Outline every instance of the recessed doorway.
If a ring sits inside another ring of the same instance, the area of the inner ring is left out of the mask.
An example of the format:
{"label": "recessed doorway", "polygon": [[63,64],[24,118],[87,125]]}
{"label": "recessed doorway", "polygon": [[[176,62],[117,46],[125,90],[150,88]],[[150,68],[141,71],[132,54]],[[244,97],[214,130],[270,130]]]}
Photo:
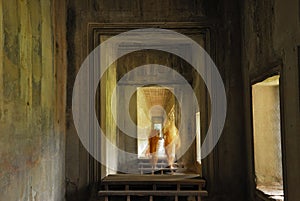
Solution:
{"label": "recessed doorway", "polygon": [[175,116],[174,112],[175,104],[175,98],[171,88],[167,88],[158,86],[152,86],[148,87],[139,87],[137,90],[137,122],[138,130],[137,134],[138,138],[138,158],[147,158],[146,153],[149,145],[148,141],[151,130],[157,130],[159,139],[158,142],[157,154],[158,158],[165,158],[166,156],[164,148],[164,144],[163,129],[169,118],[168,117],[172,115]]}

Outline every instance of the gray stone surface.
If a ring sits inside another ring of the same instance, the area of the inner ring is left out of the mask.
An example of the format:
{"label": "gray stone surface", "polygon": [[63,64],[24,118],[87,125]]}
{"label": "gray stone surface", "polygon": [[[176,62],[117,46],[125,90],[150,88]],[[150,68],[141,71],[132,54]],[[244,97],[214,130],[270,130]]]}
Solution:
{"label": "gray stone surface", "polygon": [[[64,70],[66,66],[62,59],[64,58],[62,51],[57,49],[55,42],[65,48],[65,43],[59,40],[65,35],[61,33],[65,24],[59,25],[61,30],[56,32],[57,19],[53,17],[58,1],[28,1],[0,1],[0,109],[1,113],[0,124],[0,200],[11,201],[21,200],[40,201],[50,200],[55,201],[64,200],[64,191],[65,187],[64,176],[64,152],[65,148],[64,115],[64,91],[65,75]],[[64,9],[64,4],[60,3],[60,9]],[[65,23],[63,17],[60,22]],[[56,93],[61,93],[59,98]]]}

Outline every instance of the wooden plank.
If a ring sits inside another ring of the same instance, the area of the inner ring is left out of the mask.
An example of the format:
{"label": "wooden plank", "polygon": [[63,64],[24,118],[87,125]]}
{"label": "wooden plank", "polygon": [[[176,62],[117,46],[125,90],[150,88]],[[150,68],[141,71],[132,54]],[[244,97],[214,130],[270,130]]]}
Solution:
{"label": "wooden plank", "polygon": [[204,181],[206,180],[198,179],[186,179],[184,180],[175,181],[173,180],[154,180],[134,181],[102,181],[101,184],[106,185],[124,185],[128,184],[133,185],[139,185],[164,184],[178,184],[176,183],[184,184],[199,185],[202,187],[204,187],[206,182]]}
{"label": "wooden plank", "polygon": [[[180,192],[180,184],[177,184],[177,192]],[[175,196],[175,201],[178,201],[178,195]]]}
{"label": "wooden plank", "polygon": [[[126,185],[125,188],[126,191],[129,191],[130,187],[129,189],[129,185]],[[127,201],[130,201],[130,195],[127,195]]]}
{"label": "wooden plank", "polygon": [[163,170],[171,170],[169,171],[173,170],[177,170],[179,168],[171,168],[163,167],[161,168],[157,167],[151,168],[153,167],[143,167],[138,169],[143,170],[158,170],[156,171]]}
{"label": "wooden plank", "polygon": [[142,190],[137,190],[135,191],[131,190],[129,191],[99,191],[98,194],[100,196],[125,196],[129,195],[134,196],[149,196],[153,195],[166,196],[208,196],[208,192],[204,190],[198,191],[194,190],[178,191],[172,191],[154,190],[147,190],[141,191]]}
{"label": "wooden plank", "polygon": [[[105,190],[108,191],[109,190],[108,185],[105,185]],[[108,201],[108,196],[109,195],[105,196],[105,201]]]}
{"label": "wooden plank", "polygon": [[[198,195],[197,197],[197,201],[201,201],[201,196]],[[198,189],[198,190],[202,190],[202,188],[199,184]]]}
{"label": "wooden plank", "polygon": [[[149,198],[149,201],[153,201],[153,197],[152,194]],[[153,190],[156,190],[156,184],[153,184]]]}
{"label": "wooden plank", "polygon": [[[150,166],[153,164],[145,162],[141,162],[137,164],[142,165],[150,165]],[[159,165],[169,165],[167,163],[163,162],[159,162],[155,164]],[[173,164],[176,165],[176,163]]]}
{"label": "wooden plank", "polygon": [[180,181],[188,179],[198,180],[202,180],[205,181],[197,174],[182,174],[164,175],[149,175],[131,174],[117,174],[115,175],[110,175],[102,179],[101,182],[120,181]]}

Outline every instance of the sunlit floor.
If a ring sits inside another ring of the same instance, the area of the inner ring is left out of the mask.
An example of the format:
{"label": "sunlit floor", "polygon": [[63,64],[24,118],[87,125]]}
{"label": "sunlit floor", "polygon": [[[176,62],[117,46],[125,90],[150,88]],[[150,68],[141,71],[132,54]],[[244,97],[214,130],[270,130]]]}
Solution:
{"label": "sunlit floor", "polygon": [[267,186],[261,185],[257,186],[257,189],[264,193],[266,195],[270,198],[277,201],[283,201],[284,199],[284,192],[282,188],[282,185],[278,184],[278,185],[277,186],[276,184]]}

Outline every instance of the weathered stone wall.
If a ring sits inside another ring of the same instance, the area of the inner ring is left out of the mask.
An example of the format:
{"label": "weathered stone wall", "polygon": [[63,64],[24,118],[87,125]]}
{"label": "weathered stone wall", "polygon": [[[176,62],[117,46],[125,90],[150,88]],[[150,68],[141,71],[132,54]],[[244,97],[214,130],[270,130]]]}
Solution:
{"label": "weathered stone wall", "polygon": [[283,169],[285,197],[288,201],[298,200],[300,195],[298,188],[300,184],[300,152],[299,150],[300,134],[299,89],[299,67],[297,55],[297,47],[300,43],[299,8],[299,1],[295,0],[283,1],[259,1],[245,0],[243,8],[243,42],[242,40],[243,58],[242,62],[244,78],[245,103],[246,123],[246,129],[248,157],[248,163],[249,195],[253,196],[255,187],[254,180],[254,172],[252,160],[253,152],[251,142],[252,142],[251,103],[251,95],[250,90],[252,81],[276,66],[281,66],[281,88],[281,111],[283,114],[282,119],[283,165]]}
{"label": "weathered stone wall", "polygon": [[65,109],[65,81],[66,71],[65,48],[65,30],[64,1],[46,0],[41,1],[35,0],[27,0],[21,1],[13,0],[11,1],[0,1],[0,200],[15,201],[19,200],[42,201],[55,201],[64,200],[64,191],[65,187],[64,176],[64,159],[65,137],[64,133],[65,122],[64,117]]}

